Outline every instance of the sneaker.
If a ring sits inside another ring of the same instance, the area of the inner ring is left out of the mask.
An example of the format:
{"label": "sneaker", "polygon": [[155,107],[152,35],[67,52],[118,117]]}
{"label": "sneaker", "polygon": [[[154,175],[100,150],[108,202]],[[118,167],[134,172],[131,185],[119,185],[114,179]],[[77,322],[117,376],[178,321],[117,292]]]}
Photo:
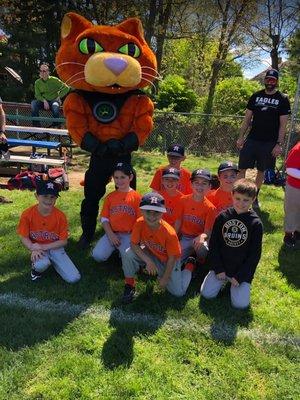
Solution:
{"label": "sneaker", "polygon": [[78,245],[79,249],[84,250],[88,249],[90,247],[92,239],[88,237],[84,234],[82,234],[78,242]]}
{"label": "sneaker", "polygon": [[292,234],[288,234],[286,233],[284,237],[283,241],[286,247],[291,248],[295,248],[296,242],[295,236]]}
{"label": "sneaker", "polygon": [[193,266],[193,271],[196,267],[197,263],[196,264],[196,259],[193,257],[192,256],[188,257],[184,262],[183,265],[183,269],[185,269],[187,265],[188,264],[192,264]]}
{"label": "sneaker", "polygon": [[136,295],[136,291],[135,287],[131,286],[132,285],[125,284],[124,291],[122,299],[122,303],[124,304],[128,304],[132,302],[135,299]]}
{"label": "sneaker", "polygon": [[37,272],[37,271],[32,268],[31,271],[31,280],[34,281],[35,281],[41,278],[42,277],[42,273]]}

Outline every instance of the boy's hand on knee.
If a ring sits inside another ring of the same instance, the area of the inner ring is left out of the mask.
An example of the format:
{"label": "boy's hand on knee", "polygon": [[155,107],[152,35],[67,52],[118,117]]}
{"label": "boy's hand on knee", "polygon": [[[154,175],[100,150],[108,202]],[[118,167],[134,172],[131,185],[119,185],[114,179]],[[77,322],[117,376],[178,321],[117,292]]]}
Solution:
{"label": "boy's hand on knee", "polygon": [[31,261],[34,263],[38,261],[40,259],[45,255],[44,251],[40,250],[33,250],[31,254]]}
{"label": "boy's hand on knee", "polygon": [[206,234],[202,234],[200,235],[193,240],[193,244],[195,251],[197,251],[198,252],[204,245],[207,239],[207,235]]}
{"label": "boy's hand on knee", "polygon": [[109,239],[113,245],[117,247],[121,245],[119,244],[121,244],[119,239],[117,235],[115,233],[111,233],[109,236]]}
{"label": "boy's hand on knee", "polygon": [[221,273],[216,274],[217,279],[220,280],[225,280],[226,279],[226,275],[225,272],[221,272]]}
{"label": "boy's hand on knee", "polygon": [[146,265],[146,269],[150,276],[151,275],[153,276],[156,275],[158,271],[157,272],[157,268],[155,264],[152,260],[148,260],[150,261],[147,261]]}
{"label": "boy's hand on knee", "polygon": [[233,277],[232,276],[231,281],[232,286],[237,287],[239,286],[239,282]]}

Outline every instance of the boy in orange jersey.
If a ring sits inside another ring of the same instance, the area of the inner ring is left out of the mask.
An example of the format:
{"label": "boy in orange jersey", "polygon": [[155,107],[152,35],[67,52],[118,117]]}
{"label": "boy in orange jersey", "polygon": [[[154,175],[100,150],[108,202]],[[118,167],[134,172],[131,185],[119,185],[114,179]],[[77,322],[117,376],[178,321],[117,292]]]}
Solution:
{"label": "boy in orange jersey", "polygon": [[163,214],[162,218],[172,226],[174,227],[176,232],[178,232],[179,226],[178,222],[176,223],[180,217],[180,208],[181,210],[180,200],[184,194],[177,190],[178,183],[180,178],[180,174],[179,170],[171,167],[163,170],[162,173],[162,184],[164,189],[158,192],[163,196],[165,201],[166,213]]}
{"label": "boy in orange jersey", "polygon": [[233,185],[237,179],[239,170],[237,165],[229,161],[225,161],[220,164],[218,168],[218,178],[220,183],[220,187],[215,190],[211,190],[205,197],[215,206],[217,211],[217,216],[221,212],[232,206],[233,202],[232,197],[232,189]]}
{"label": "boy in orange jersey", "polygon": [[191,173],[185,168],[181,167],[181,163],[186,159],[185,155],[185,151],[183,146],[179,144],[174,144],[169,146],[167,150],[167,156],[169,163],[167,166],[163,166],[157,169],[149,187],[155,191],[163,190],[162,179],[162,171],[167,168],[177,168],[180,172],[180,177],[177,189],[184,194],[188,194],[192,193],[192,190],[190,181]]}
{"label": "boy in orange jersey", "polygon": [[31,280],[34,281],[41,278],[43,272],[52,264],[59,275],[68,283],[76,283],[80,278],[80,273],[66,253],[64,249],[67,243],[68,233],[68,226],[65,214],[54,206],[59,194],[59,190],[57,185],[50,181],[40,181],[37,185],[36,192],[37,204],[28,208],[22,213],[17,230],[23,244],[31,253],[31,260],[32,264],[31,275]]}
{"label": "boy in orange jersey", "polygon": [[144,266],[149,275],[158,275],[159,286],[163,289],[165,288],[172,294],[179,297],[185,294],[190,282],[192,273],[190,269],[186,268],[182,271],[180,257],[181,253],[179,240],[175,231],[167,222],[162,219],[162,216],[166,211],[164,198],[160,194],[155,192],[151,192],[144,195],[141,200],[140,206],[142,217],[137,220],[133,228],[131,238],[131,246],[126,251],[123,257],[123,269],[125,277],[125,286],[122,300],[124,304],[132,302],[135,296],[135,275],[139,270],[140,266]]}
{"label": "boy in orange jersey", "polygon": [[181,208],[180,227],[179,231],[182,257],[182,261],[186,261],[188,257],[195,253],[199,261],[203,261],[207,254],[208,250],[208,243],[216,215],[216,207],[205,197],[211,187],[210,181],[211,183],[212,176],[209,170],[203,169],[198,169],[192,172],[191,179],[193,193],[182,197],[180,201],[181,203]]}
{"label": "boy in orange jersey", "polygon": [[131,165],[120,162],[115,167],[113,171],[113,178],[116,188],[116,190],[106,196],[100,216],[100,220],[102,224],[105,234],[100,238],[92,252],[92,257],[99,262],[106,261],[113,252],[117,248],[122,258],[125,251],[130,245],[130,235],[134,224],[136,220],[140,215],[139,204],[142,196],[130,187],[131,182],[133,178],[133,170]]}

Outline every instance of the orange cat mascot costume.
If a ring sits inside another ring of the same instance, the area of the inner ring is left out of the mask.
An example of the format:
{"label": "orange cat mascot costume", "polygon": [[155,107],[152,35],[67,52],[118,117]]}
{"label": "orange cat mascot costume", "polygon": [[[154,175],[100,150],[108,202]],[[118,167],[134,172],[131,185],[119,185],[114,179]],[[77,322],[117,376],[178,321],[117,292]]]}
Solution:
{"label": "orange cat mascot costume", "polygon": [[106,185],[109,181],[112,174],[112,169],[118,161],[131,163],[131,153],[144,143],[153,128],[153,104],[149,97],[139,89],[151,84],[157,75],[156,58],[144,39],[141,22],[135,18],[129,19],[115,26],[94,25],[80,15],[71,12],[64,16],[61,28],[61,45],[56,56],[56,65],[59,77],[75,90],[68,95],[63,106],[68,131],[73,140],[83,149],[91,153],[90,163],[85,175],[84,199],[81,206],[81,222],[83,231],[79,243],[82,249],[87,247],[91,241],[95,232],[100,200],[105,193]]}

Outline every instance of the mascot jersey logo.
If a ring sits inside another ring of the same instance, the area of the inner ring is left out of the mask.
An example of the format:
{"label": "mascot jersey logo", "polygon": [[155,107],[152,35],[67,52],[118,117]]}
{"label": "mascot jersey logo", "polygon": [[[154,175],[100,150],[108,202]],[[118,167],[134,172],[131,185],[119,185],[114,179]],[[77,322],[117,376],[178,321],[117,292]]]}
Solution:
{"label": "mascot jersey logo", "polygon": [[[138,144],[143,144],[152,130],[153,103],[140,89],[150,85],[157,75],[155,56],[145,41],[141,22],[136,18],[131,18],[115,26],[94,25],[80,15],[73,13],[67,13],[63,19],[61,29],[61,44],[56,57],[56,66],[59,77],[67,84],[76,90],[65,99],[64,106],[64,112],[69,132],[75,142],[80,145],[86,133],[90,133],[102,143],[112,139],[122,139],[130,132],[137,134]],[[90,151],[94,152],[92,145]]]}

